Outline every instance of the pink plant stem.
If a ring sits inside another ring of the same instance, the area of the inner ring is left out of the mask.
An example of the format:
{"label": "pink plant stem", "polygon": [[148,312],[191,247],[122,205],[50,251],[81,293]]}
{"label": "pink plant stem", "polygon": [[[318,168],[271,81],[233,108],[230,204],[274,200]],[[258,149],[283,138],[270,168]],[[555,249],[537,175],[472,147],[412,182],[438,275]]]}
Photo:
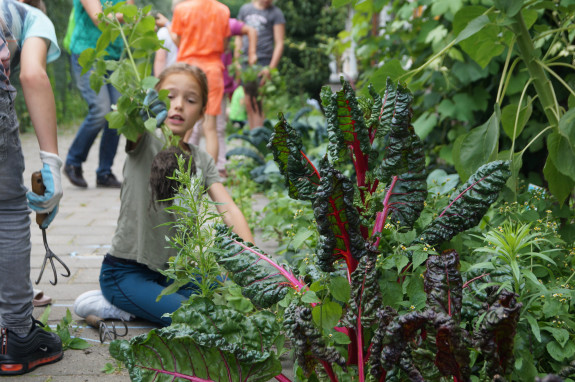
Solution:
{"label": "pink plant stem", "polygon": [[357,365],[358,363],[359,382],[365,382],[364,369],[364,365],[363,342],[362,334],[361,313],[361,307],[359,310],[357,317],[357,333],[356,331],[357,344],[358,360]]}
{"label": "pink plant stem", "polygon": [[491,273],[485,273],[472,279],[467,281],[467,282],[463,284],[462,289],[468,288],[471,283],[484,277],[490,274]]}
{"label": "pink plant stem", "polygon": [[325,370],[328,375],[330,381],[333,382],[338,382],[337,376],[336,376],[330,363],[322,360],[323,361],[320,361],[323,366]]}
{"label": "pink plant stem", "polygon": [[[389,213],[389,201],[391,197],[393,189],[398,180],[398,176],[394,176],[391,182],[387,193],[384,199],[383,203],[384,209],[376,215],[376,219],[373,231],[372,236],[382,232],[385,222]],[[374,244],[377,249],[380,241],[380,237],[377,237]]]}
{"label": "pink plant stem", "polygon": [[274,377],[277,381],[284,382],[291,382],[291,380],[289,378],[282,374],[280,374]]}

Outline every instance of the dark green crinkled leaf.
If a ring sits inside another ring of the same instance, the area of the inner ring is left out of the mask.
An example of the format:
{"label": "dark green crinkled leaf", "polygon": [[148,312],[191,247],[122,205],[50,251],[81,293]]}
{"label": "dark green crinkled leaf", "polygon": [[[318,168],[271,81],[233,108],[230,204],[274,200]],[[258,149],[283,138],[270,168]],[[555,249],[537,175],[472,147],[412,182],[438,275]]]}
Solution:
{"label": "dark green crinkled leaf", "polygon": [[[366,126],[363,114],[358,104],[355,93],[350,84],[342,79],[343,89],[329,96],[330,99],[323,100],[324,105],[327,105],[325,112],[327,117],[329,146],[328,150],[332,163],[338,163],[347,160],[350,156],[357,168],[365,168],[366,170],[371,149],[367,126]],[[322,95],[327,96],[327,92]]]}
{"label": "dark green crinkled leaf", "polygon": [[335,270],[333,263],[339,259],[345,259],[349,270],[354,270],[357,262],[366,252],[365,242],[360,232],[359,215],[353,203],[354,193],[354,186],[348,178],[335,169],[324,159],[321,166],[321,179],[316,198],[313,202],[314,213],[320,235],[317,250],[318,266],[325,272],[331,272]]}
{"label": "dark green crinkled leaf", "polygon": [[506,290],[502,290],[494,304],[490,305],[483,320],[479,329],[474,332],[474,343],[476,347],[480,349],[487,362],[487,372],[488,376],[492,377],[496,375],[505,375],[512,371],[514,363],[513,353],[514,339],[517,327],[519,321],[522,304],[516,301],[517,295],[512,292]]}
{"label": "dark green crinkled leaf", "polygon": [[318,186],[320,182],[320,175],[314,166],[304,153],[302,148],[303,146],[301,138],[280,112],[278,116],[279,120],[272,135],[268,146],[273,152],[274,159],[278,165],[280,172],[285,178],[285,182],[290,198],[304,200],[313,200]]}
{"label": "dark green crinkled leaf", "polygon": [[193,381],[199,378],[215,381],[267,381],[281,373],[282,367],[275,353],[269,351],[279,332],[279,327],[273,314],[268,312],[260,312],[250,317],[222,306],[217,306],[207,299],[199,298],[193,300],[189,306],[183,306],[174,313],[172,326],[160,329],[153,329],[149,333],[137,336],[128,341],[114,341],[110,346],[110,352],[113,357],[125,363],[132,381],[162,381],[187,380]]}
{"label": "dark green crinkled leaf", "polygon": [[285,311],[285,317],[283,325],[287,335],[291,339],[297,363],[306,373],[310,373],[316,361],[313,359],[325,361],[332,363],[336,363],[341,366],[344,366],[346,362],[345,358],[338,352],[336,348],[326,346],[319,329],[313,324],[312,313],[311,309],[306,306],[300,306],[295,303],[291,303]]}
{"label": "dark green crinkled leaf", "polygon": [[296,290],[301,290],[301,284],[291,272],[275,262],[261,250],[252,244],[243,242],[235,233],[229,232],[229,227],[219,224],[217,245],[220,250],[215,252],[216,261],[230,273],[230,277],[234,282],[242,287],[242,293],[258,307],[267,308],[281,300],[286,295],[288,286],[292,286]]}
{"label": "dark green crinkled leaf", "polygon": [[376,254],[370,254],[361,258],[356,269],[351,275],[351,297],[349,301],[344,321],[349,328],[357,328],[357,319],[361,308],[361,322],[362,326],[367,327],[371,326],[377,319],[376,315],[377,311],[382,305],[382,298],[379,285],[379,280],[380,274],[376,265]]}
{"label": "dark green crinkled leaf", "polygon": [[435,246],[452,238],[459,233],[473,227],[478,224],[492,203],[496,201],[510,174],[510,161],[494,161],[480,167],[468,180],[464,185],[460,186],[451,198],[449,204],[445,209],[421,234],[414,242],[426,243]]}
{"label": "dark green crinkled leaf", "polygon": [[393,319],[386,327],[385,333],[381,342],[382,346],[379,362],[386,370],[391,370],[395,365],[410,374],[410,380],[423,381],[423,377],[413,362],[411,352],[413,344],[419,342],[418,338],[421,330],[428,330],[436,333],[435,342],[437,349],[435,364],[443,375],[456,377],[460,380],[468,380],[471,371],[469,367],[469,354],[468,347],[458,322],[448,315],[428,309],[422,312],[413,311]]}
{"label": "dark green crinkled leaf", "polygon": [[[425,156],[422,143],[411,125],[411,111],[412,95],[407,89],[399,84],[395,87],[388,81],[382,104],[380,126],[373,143],[372,158],[379,154],[378,164],[369,166],[371,170],[368,175],[369,183],[377,184],[379,183],[388,184],[381,203],[373,203],[371,213],[382,211],[385,217],[390,216],[393,223],[400,227],[400,231],[411,230],[424,207],[424,203],[427,196],[427,189],[425,163]],[[383,224],[383,216],[379,215],[378,224]],[[373,91],[371,96],[377,100],[376,95]],[[379,104],[376,100],[373,105]]]}
{"label": "dark green crinkled leaf", "polygon": [[387,328],[394,318],[397,317],[397,313],[393,308],[386,306],[383,308],[381,307],[377,310],[376,315],[378,322],[377,328],[375,331],[371,342],[369,362],[369,373],[379,380],[384,372],[381,362],[381,358],[380,358],[383,347],[383,341]]}
{"label": "dark green crinkled leaf", "polygon": [[[384,158],[382,162],[374,172],[379,180],[385,183],[390,183],[392,176],[398,175],[410,172],[423,172],[425,164],[425,157],[423,151],[423,145],[415,133],[411,123],[411,105],[413,96],[405,87],[398,85],[394,96],[386,106],[385,123],[389,124],[388,133],[384,138],[385,145]],[[414,161],[418,163],[411,163]]]}
{"label": "dark green crinkled leaf", "polygon": [[442,313],[450,315],[455,320],[459,322],[462,308],[462,289],[463,283],[461,275],[459,271],[459,256],[456,251],[452,250],[443,252],[441,255],[432,255],[428,257],[424,281],[424,289],[427,294],[427,304],[429,308]]}

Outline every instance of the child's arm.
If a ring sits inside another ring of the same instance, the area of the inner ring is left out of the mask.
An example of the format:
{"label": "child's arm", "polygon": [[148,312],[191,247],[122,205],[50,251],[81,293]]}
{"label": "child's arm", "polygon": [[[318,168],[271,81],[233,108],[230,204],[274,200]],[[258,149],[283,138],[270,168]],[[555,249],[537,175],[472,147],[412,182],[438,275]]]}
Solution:
{"label": "child's arm", "polygon": [[46,70],[47,53],[50,42],[39,37],[30,37],[25,39],[22,49],[20,68],[20,79],[26,105],[38,140],[40,151],[40,156],[43,166],[41,170],[42,179],[46,188],[43,196],[30,191],[26,194],[30,207],[38,213],[47,213],[48,217],[41,223],[41,228],[46,229],[57,214],[59,202],[62,196],[61,173],[62,161],[58,155],[57,129],[55,99]]}
{"label": "child's arm", "polygon": [[[98,0],[80,0],[81,4],[88,15],[96,26],[101,22],[98,18],[98,14],[102,13],[103,10],[101,2]],[[116,16],[120,22],[123,22],[123,14],[119,13]],[[126,4],[134,4],[134,0],[126,0]]]}
{"label": "child's arm", "polygon": [[208,194],[214,202],[223,203],[217,205],[218,211],[223,215],[224,223],[228,226],[245,241],[254,243],[254,239],[245,217],[233,200],[222,183],[213,183],[208,190]]}
{"label": "child's arm", "polygon": [[29,112],[31,121],[36,133],[40,150],[52,153],[58,155],[56,113],[55,100],[52,88],[46,70],[46,62],[48,47],[48,43],[43,39],[39,37],[31,37],[26,39],[23,45],[21,57],[21,61],[20,80],[26,105]]}
{"label": "child's arm", "polygon": [[257,30],[254,28],[246,24],[244,24],[241,29],[241,35],[248,35],[248,65],[255,65],[257,62],[257,56],[256,52],[257,44]]}

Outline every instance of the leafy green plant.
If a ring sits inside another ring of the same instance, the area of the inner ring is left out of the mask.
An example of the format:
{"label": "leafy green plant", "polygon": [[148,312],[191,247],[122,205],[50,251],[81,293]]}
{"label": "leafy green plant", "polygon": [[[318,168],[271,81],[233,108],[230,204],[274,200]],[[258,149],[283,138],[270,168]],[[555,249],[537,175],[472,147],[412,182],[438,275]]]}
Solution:
{"label": "leafy green plant", "polygon": [[[155,18],[150,14],[151,6],[142,8],[121,2],[111,6],[105,6],[102,13],[98,15],[100,22],[98,26],[102,33],[98,40],[95,48],[89,48],[83,51],[79,58],[79,62],[83,68],[83,74],[92,68],[93,72],[90,77],[91,86],[95,91],[99,91],[100,87],[107,83],[112,85],[122,93],[112,112],[106,116],[110,126],[128,139],[135,142],[139,136],[147,131],[152,132],[156,131],[156,119],[144,102],[147,91],[155,86],[158,79],[151,74],[153,64],[152,59],[155,52],[162,47],[162,42],[158,39],[155,29]],[[124,50],[120,59],[116,61],[107,59],[106,48],[119,37],[124,41]],[[178,137],[174,136],[166,126],[162,124],[162,129],[167,145],[177,146]],[[169,105],[167,97],[168,91],[163,90],[159,92],[159,99]],[[149,118],[143,123],[141,115],[142,110],[148,114]],[[122,22],[118,17],[121,13]]]}
{"label": "leafy green plant", "polygon": [[73,337],[71,331],[75,326],[75,322],[73,321],[71,312],[67,308],[66,314],[57,325],[55,330],[52,329],[46,324],[52,307],[48,306],[44,311],[38,320],[44,325],[44,330],[55,333],[59,336],[62,341],[62,346],[63,350],[71,349],[80,350],[90,347],[90,344],[84,339],[77,337]]}
{"label": "leafy green plant", "polygon": [[[383,232],[389,218],[400,231],[410,231],[423,208],[427,191],[420,143],[409,124],[411,98],[406,89],[389,84],[383,97],[372,91],[372,100],[357,101],[350,85],[344,82],[344,89],[333,95],[324,92],[324,106],[327,110],[329,138],[328,153],[317,170],[302,151],[301,140],[285,119],[281,118],[269,143],[292,198],[312,201],[319,234],[315,263],[319,270],[329,273],[345,271],[350,284],[351,298],[340,302],[328,294],[321,298],[292,273],[271,265],[270,271],[258,275],[254,269],[246,276],[243,270],[247,264],[259,263],[268,257],[233,236],[222,240],[226,255],[219,260],[256,306],[265,307],[291,295],[285,313],[284,329],[294,343],[296,358],[303,374],[309,377],[319,366],[330,380],[338,380],[337,375],[350,373],[363,380],[370,375],[379,378],[404,371],[421,375],[416,362],[404,353],[406,344],[426,327],[430,331],[445,328],[434,334],[458,343],[465,349],[464,335],[458,330],[461,305],[449,295],[462,295],[462,285],[455,282],[447,287],[452,293],[445,293],[444,281],[461,279],[457,272],[458,255],[454,252],[429,257],[426,276],[428,309],[401,315],[391,307],[383,308],[378,282],[381,276],[377,261],[380,248],[385,248]],[[458,189],[443,212],[416,236],[397,267],[400,273],[424,263],[425,259],[415,249],[423,242],[428,250],[449,240],[459,232],[477,224],[504,184],[509,172],[505,162],[495,162],[482,168]],[[491,321],[482,328],[482,338],[493,338],[486,334],[503,324],[513,328],[516,324],[520,305],[515,303],[513,293],[494,294],[494,300],[500,299],[501,309],[490,312]],[[440,348],[435,364],[442,374],[465,379],[471,372],[464,353],[454,366],[441,363],[449,357],[455,357],[458,351]],[[496,373],[506,370],[497,368],[493,356],[508,363],[512,356],[510,347],[496,355],[485,343],[475,342],[475,346],[485,354],[490,351],[491,356],[485,358]],[[347,363],[335,346],[348,343]],[[350,178],[336,168],[348,171],[350,159],[353,165],[354,175]],[[340,321],[336,330],[345,336],[335,335],[332,327]],[[407,333],[400,341],[398,332]],[[287,294],[290,287],[295,290],[295,294]],[[441,274],[449,267],[449,276]],[[349,368],[347,373],[336,366]],[[287,281],[274,281],[279,277]],[[246,258],[239,261],[239,254]]]}
{"label": "leafy green plant", "polygon": [[[343,89],[335,94],[324,90],[323,98],[328,120],[329,142],[327,153],[316,168],[303,152],[301,139],[282,116],[269,143],[292,198],[312,203],[319,238],[315,252],[306,267],[294,271],[287,266],[279,264],[251,243],[245,243],[223,225],[218,226],[218,250],[213,252],[218,262],[257,309],[249,318],[270,313],[267,309],[277,305],[285,334],[291,341],[298,366],[296,374],[300,379],[358,380],[410,378],[414,380],[432,380],[451,375],[456,380],[469,380],[473,365],[481,364],[484,375],[509,375],[513,365],[513,339],[521,307],[512,291],[496,290],[489,294],[490,305],[477,308],[476,315],[486,317],[480,325],[465,330],[461,318],[464,285],[459,269],[459,255],[453,249],[440,253],[436,249],[459,233],[478,224],[504,185],[509,173],[508,162],[494,162],[484,166],[453,192],[446,207],[433,219],[416,231],[412,229],[424,207],[427,195],[426,175],[421,144],[410,124],[411,94],[403,87],[390,84],[382,96],[372,91],[370,99],[358,100],[348,83],[343,82]],[[220,347],[222,356],[235,352],[221,335],[237,332],[238,324],[223,332],[217,323],[234,313],[207,300],[192,299],[192,303],[176,312],[175,325],[161,334],[165,338],[181,338],[184,343],[178,344],[156,340],[157,332],[128,344],[122,342],[120,351],[132,374],[173,372],[174,364],[165,362],[193,343],[210,327],[210,336],[224,342],[204,342],[201,346]],[[282,337],[276,315],[272,315],[276,326],[258,334],[258,340],[272,344]],[[397,248],[390,253],[392,231],[409,239],[403,249]],[[177,363],[177,373],[194,376],[188,358]],[[404,290],[411,299],[384,305],[398,289]],[[210,324],[197,322],[203,320],[189,314],[210,316]],[[288,380],[280,373],[271,375],[282,381]],[[147,348],[155,354],[153,358],[145,358]],[[398,285],[388,293],[384,285]],[[470,347],[477,355],[471,362]],[[266,356],[270,363],[278,354]],[[244,339],[237,338],[238,343],[250,343]],[[259,357],[250,361],[254,366]],[[141,363],[146,359],[146,369]]]}
{"label": "leafy green plant", "polygon": [[104,373],[109,374],[120,374],[125,367],[122,362],[116,361],[113,363],[109,363],[111,362],[106,363],[106,364],[102,370]]}
{"label": "leafy green plant", "polygon": [[174,215],[175,223],[165,223],[174,229],[172,237],[167,238],[169,245],[177,250],[177,255],[168,262],[168,268],[161,273],[174,281],[158,296],[159,300],[163,295],[174,293],[185,285],[192,284],[198,295],[210,298],[213,294],[221,272],[211,252],[215,241],[215,235],[214,224],[222,218],[215,208],[215,203],[206,198],[201,197],[206,191],[202,183],[202,178],[185,170],[186,166],[185,159],[181,156],[177,158],[179,168],[167,179],[173,179],[177,181],[178,187],[170,204],[164,209]]}
{"label": "leafy green plant", "polygon": [[[547,188],[563,203],[571,194],[575,185],[575,175],[572,168],[575,146],[572,136],[573,124],[572,109],[575,102],[572,38],[573,2],[519,1],[397,2],[385,9],[382,1],[337,0],[334,5],[354,4],[354,27],[339,36],[353,38],[359,48],[355,50],[362,68],[361,75],[379,89],[384,89],[387,76],[407,82],[411,89],[421,94],[415,107],[416,120],[414,124],[419,135],[427,140],[428,154],[436,166],[453,165],[464,180],[481,165],[493,159],[511,159],[513,175],[509,184],[517,195],[520,176],[528,177],[529,181]],[[380,12],[392,15],[391,21],[379,26]]]}
{"label": "leafy green plant", "polygon": [[198,292],[186,303],[171,315],[172,323],[168,328],[156,329],[127,341],[114,341],[110,347],[111,356],[127,365],[132,381],[141,381],[176,376],[192,380],[233,380],[266,381],[281,372],[281,364],[278,359],[283,351],[283,337],[279,335],[279,324],[272,312],[253,312],[253,306],[241,293],[235,284],[225,280],[215,258],[214,240],[218,236],[214,231],[214,222],[221,217],[214,210],[214,204],[201,196],[206,192],[201,185],[201,179],[189,174],[180,157],[179,170],[173,175],[180,185],[170,207],[165,208],[175,215],[176,221],[173,226],[176,233],[169,239],[170,245],[178,249],[178,255],[170,261],[170,268],[162,273],[174,281],[162,294],[171,293],[181,286],[192,283]]}

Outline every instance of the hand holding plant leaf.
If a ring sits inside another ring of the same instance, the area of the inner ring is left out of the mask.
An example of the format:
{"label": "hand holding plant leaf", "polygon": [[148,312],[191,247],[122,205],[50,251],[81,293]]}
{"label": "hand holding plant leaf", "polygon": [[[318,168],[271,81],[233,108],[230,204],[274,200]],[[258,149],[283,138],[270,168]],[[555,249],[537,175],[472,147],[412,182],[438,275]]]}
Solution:
{"label": "hand holding plant leaf", "polygon": [[[96,47],[87,49],[80,55],[79,62],[83,68],[83,74],[93,68],[90,80],[92,88],[97,92],[105,84],[111,84],[122,94],[113,110],[105,116],[109,123],[110,128],[115,129],[129,140],[136,142],[137,138],[147,131],[153,132],[157,127],[162,126],[163,115],[157,109],[161,103],[169,104],[167,97],[168,92],[164,90],[159,92],[156,97],[150,97],[148,91],[154,88],[158,79],[151,75],[153,64],[152,59],[156,51],[162,47],[162,41],[158,39],[155,29],[155,18],[150,14],[151,6],[141,8],[121,2],[111,6],[104,7],[103,12],[98,16],[100,21],[98,26],[102,33],[98,40]],[[107,59],[107,47],[118,38],[122,39],[125,48],[119,61]],[[176,145],[177,141],[168,129],[163,126],[162,130],[169,145]],[[142,114],[150,117],[143,121]],[[123,15],[120,22],[119,14]]]}

